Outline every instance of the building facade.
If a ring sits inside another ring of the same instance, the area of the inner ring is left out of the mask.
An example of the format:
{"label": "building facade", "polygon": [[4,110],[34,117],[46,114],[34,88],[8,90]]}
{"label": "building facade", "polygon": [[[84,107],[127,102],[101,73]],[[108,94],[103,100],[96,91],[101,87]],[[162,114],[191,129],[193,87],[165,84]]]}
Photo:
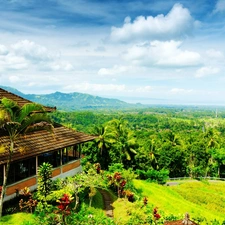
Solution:
{"label": "building facade", "polygon": [[[89,141],[93,141],[96,137],[75,131],[60,124],[54,124],[53,133],[43,130],[35,131],[18,137],[15,143],[15,150],[13,154],[8,177],[6,194],[4,200],[4,202],[16,196],[19,190],[23,189],[24,187],[28,187],[32,190],[35,190],[37,186],[37,171],[39,166],[44,162],[48,162],[53,166],[52,175],[53,179],[59,178],[63,178],[74,175],[82,170],[80,162],[81,156],[81,151],[80,151],[82,144]],[[14,101],[20,106],[30,102],[30,101],[0,88],[0,100],[5,97]],[[5,171],[5,167],[8,156],[6,151],[0,153],[0,186],[2,185]],[[2,147],[6,148],[11,143],[9,137],[4,129],[0,129],[0,148]],[[45,110],[50,113],[56,110],[56,108],[49,107],[45,107]]]}

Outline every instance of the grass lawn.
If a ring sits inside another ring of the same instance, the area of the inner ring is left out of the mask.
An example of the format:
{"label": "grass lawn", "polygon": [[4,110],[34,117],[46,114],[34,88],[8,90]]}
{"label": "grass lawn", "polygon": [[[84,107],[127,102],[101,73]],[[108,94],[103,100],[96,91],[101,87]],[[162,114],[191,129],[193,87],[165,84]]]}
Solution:
{"label": "grass lawn", "polygon": [[0,224],[3,225],[24,225],[26,221],[27,222],[26,225],[31,224],[35,221],[35,216],[31,214],[27,213],[15,213],[15,214],[3,216],[1,220],[0,219]]}

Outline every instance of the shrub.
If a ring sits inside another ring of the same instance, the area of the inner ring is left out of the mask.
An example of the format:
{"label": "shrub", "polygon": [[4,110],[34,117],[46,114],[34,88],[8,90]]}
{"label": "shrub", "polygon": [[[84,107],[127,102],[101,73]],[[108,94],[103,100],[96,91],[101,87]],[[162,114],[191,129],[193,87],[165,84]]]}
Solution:
{"label": "shrub", "polygon": [[155,182],[161,184],[165,184],[169,176],[167,175],[169,175],[169,171],[167,170],[161,170],[157,171],[157,170],[152,169],[147,171],[141,170],[136,170],[136,172],[138,175],[139,179],[151,181],[149,182]]}
{"label": "shrub", "polygon": [[52,179],[51,181],[52,173],[52,165],[44,162],[39,168],[38,171],[38,198],[41,200],[45,200],[48,195],[50,194],[52,186]]}

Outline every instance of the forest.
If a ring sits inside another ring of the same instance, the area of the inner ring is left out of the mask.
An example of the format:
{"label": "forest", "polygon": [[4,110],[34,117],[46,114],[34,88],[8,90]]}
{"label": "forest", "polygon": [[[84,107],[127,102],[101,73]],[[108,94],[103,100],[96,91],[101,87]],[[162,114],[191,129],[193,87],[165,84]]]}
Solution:
{"label": "forest", "polygon": [[225,177],[225,108],[221,107],[179,106],[157,106],[153,106],[145,109],[112,111],[111,110],[62,112],[58,111],[51,115],[53,120],[63,124],[76,130],[96,135],[95,141],[82,146],[82,152],[86,161],[93,163],[99,163],[103,169],[107,169],[111,165],[118,162],[123,164],[125,169],[131,168],[135,170],[147,171],[152,170],[168,174],[170,178],[181,177],[190,177],[194,178],[203,177],[216,177],[221,178]]}

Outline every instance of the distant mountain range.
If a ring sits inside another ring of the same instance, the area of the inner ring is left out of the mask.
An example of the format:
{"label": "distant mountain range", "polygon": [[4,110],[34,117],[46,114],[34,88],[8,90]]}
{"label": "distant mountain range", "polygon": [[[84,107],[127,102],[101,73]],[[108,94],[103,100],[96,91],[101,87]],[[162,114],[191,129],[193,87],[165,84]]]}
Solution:
{"label": "distant mountain range", "polygon": [[105,98],[100,97],[87,94],[79,93],[75,92],[71,93],[65,93],[57,92],[49,94],[25,94],[11,87],[1,86],[0,87],[8,91],[27,99],[31,101],[39,103],[46,106],[52,106],[52,107],[56,106],[57,109],[60,110],[66,111],[94,109],[121,109],[138,108],[142,108],[147,106],[139,103],[137,104],[131,104],[117,99]]}

